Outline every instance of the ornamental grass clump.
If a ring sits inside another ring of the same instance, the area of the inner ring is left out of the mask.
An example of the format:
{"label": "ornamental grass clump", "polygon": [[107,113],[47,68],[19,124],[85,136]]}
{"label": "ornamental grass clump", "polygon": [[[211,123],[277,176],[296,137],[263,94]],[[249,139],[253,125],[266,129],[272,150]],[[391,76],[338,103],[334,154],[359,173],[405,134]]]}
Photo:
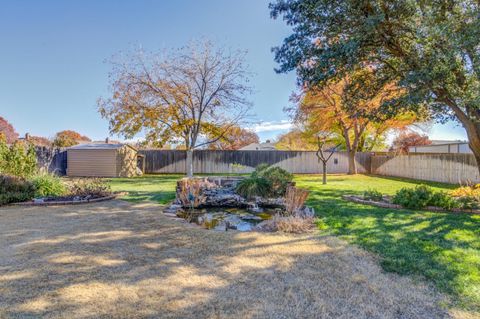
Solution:
{"label": "ornamental grass clump", "polygon": [[279,231],[289,233],[303,233],[312,230],[314,227],[314,211],[305,207],[305,202],[309,193],[307,190],[295,187],[296,186],[288,186],[286,190],[285,201],[285,210],[284,214],[276,214],[269,220],[263,223],[261,230],[268,231]]}
{"label": "ornamental grass clump", "polygon": [[270,192],[271,185],[265,178],[259,177],[255,175],[244,179],[239,182],[236,188],[236,192],[243,197],[248,199],[252,199],[256,197],[267,197]]}
{"label": "ornamental grass clump", "polygon": [[30,179],[33,184],[35,188],[35,197],[56,197],[65,195],[67,192],[67,188],[61,179],[61,178],[55,175],[47,173],[41,173],[34,176]]}
{"label": "ornamental grass clump", "polygon": [[283,197],[286,193],[287,187],[292,184],[293,175],[279,167],[272,167],[266,164],[260,164],[251,174],[250,176],[240,181],[235,191],[240,195],[246,198],[251,199],[255,197]]}
{"label": "ornamental grass clump", "polygon": [[293,182],[293,175],[287,171],[279,167],[272,167],[264,164],[257,167],[255,174],[259,177],[265,179],[270,185],[269,196],[276,197],[280,197],[286,195],[287,187]]}
{"label": "ornamental grass clump", "polygon": [[177,193],[178,195],[178,199],[184,207],[197,207],[202,204],[204,200],[204,196],[202,196],[203,188],[211,186],[207,183],[209,182],[200,179],[192,178],[182,178],[177,184],[178,189]]}
{"label": "ornamental grass clump", "polygon": [[304,207],[305,202],[309,194],[308,190],[303,189],[293,186],[289,186],[286,191],[285,200],[285,209],[287,215],[295,215],[299,213]]}

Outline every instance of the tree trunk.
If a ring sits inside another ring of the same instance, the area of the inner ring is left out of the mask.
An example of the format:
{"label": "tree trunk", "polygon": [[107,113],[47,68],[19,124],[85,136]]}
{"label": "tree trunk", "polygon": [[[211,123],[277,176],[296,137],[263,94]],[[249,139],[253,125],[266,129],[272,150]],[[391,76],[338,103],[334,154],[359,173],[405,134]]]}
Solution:
{"label": "tree trunk", "polygon": [[193,177],[193,149],[190,149],[186,151],[186,171],[187,177]]}
{"label": "tree trunk", "polygon": [[480,124],[476,124],[471,122],[469,123],[462,123],[466,130],[469,142],[469,145],[475,157],[479,174],[480,172]]}
{"label": "tree trunk", "polygon": [[327,184],[327,163],[325,162],[323,162],[323,178],[322,182],[324,185]]}
{"label": "tree trunk", "polygon": [[355,155],[356,155],[356,151],[354,150],[350,150],[352,151],[348,151],[348,164],[349,168],[348,169],[348,173],[349,175],[353,175],[357,174],[357,169]]}

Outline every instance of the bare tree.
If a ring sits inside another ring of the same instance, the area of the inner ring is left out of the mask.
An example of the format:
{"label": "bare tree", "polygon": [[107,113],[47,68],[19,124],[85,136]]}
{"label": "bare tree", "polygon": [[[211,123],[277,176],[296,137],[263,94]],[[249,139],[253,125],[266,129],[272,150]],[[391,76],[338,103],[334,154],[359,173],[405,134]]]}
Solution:
{"label": "bare tree", "polygon": [[326,153],[325,147],[329,144],[330,144],[332,137],[332,133],[328,132],[321,132],[317,134],[317,148],[316,155],[318,159],[318,160],[322,162],[322,171],[323,175],[322,180],[322,184],[327,184],[327,164],[330,159],[335,152],[339,145],[337,145],[329,150],[329,154],[328,156],[324,153]]}
{"label": "bare tree", "polygon": [[131,138],[143,131],[147,140],[158,145],[169,143],[183,143],[187,151],[187,176],[193,176],[193,150],[219,140],[232,128],[246,118],[250,105],[247,96],[252,91],[248,83],[250,75],[245,66],[245,51],[231,51],[221,48],[216,48],[209,42],[193,43],[186,47],[161,53],[146,54],[140,50],[118,60],[112,61],[113,68],[110,74],[112,98],[98,100],[99,109],[103,117],[109,120],[111,132],[122,135],[126,138]]}

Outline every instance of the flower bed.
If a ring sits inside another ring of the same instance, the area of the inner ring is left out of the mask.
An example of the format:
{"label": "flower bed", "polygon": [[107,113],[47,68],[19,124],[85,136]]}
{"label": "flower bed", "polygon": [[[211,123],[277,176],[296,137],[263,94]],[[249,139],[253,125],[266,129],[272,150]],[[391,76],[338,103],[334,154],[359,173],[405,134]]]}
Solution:
{"label": "flower bed", "polygon": [[[349,201],[357,203],[370,205],[378,207],[396,209],[407,209],[400,205],[392,203],[390,197],[384,196],[381,201],[376,201],[368,199],[364,199],[363,196],[353,195],[343,195],[342,198]],[[427,206],[419,210],[443,212],[448,213],[461,213],[476,214],[480,214],[480,210],[466,210],[458,208],[453,208],[449,210],[440,207],[434,206]]]}

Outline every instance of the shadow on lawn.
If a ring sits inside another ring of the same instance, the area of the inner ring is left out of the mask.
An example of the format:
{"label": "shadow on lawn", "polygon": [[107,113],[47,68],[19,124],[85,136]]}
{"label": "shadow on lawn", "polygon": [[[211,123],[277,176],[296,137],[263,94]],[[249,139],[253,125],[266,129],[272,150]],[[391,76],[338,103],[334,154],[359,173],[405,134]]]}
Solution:
{"label": "shadow on lawn", "polygon": [[356,244],[378,254],[381,258],[381,265],[385,270],[403,274],[422,276],[432,281],[443,291],[450,293],[455,299],[459,305],[480,312],[480,293],[478,289],[480,285],[480,216],[476,215],[388,209],[353,203],[337,199],[343,195],[355,193],[350,191],[338,190],[313,191],[308,202],[315,207],[317,214],[320,218],[319,227],[341,236]]}
{"label": "shadow on lawn", "polygon": [[68,208],[61,208],[43,213],[30,209],[23,210],[21,221],[6,220],[0,237],[4,243],[0,263],[0,315],[15,317],[64,316],[71,318],[115,317],[210,318],[216,317],[229,318],[331,317],[372,318],[402,317],[445,318],[449,316],[435,304],[436,300],[426,288],[414,286],[408,279],[385,276],[376,266],[373,258],[336,240],[314,236],[286,236],[275,234],[241,233],[219,233],[190,227],[177,221],[171,221],[158,213],[158,206],[136,205],[116,202],[76,207],[74,211]]}

